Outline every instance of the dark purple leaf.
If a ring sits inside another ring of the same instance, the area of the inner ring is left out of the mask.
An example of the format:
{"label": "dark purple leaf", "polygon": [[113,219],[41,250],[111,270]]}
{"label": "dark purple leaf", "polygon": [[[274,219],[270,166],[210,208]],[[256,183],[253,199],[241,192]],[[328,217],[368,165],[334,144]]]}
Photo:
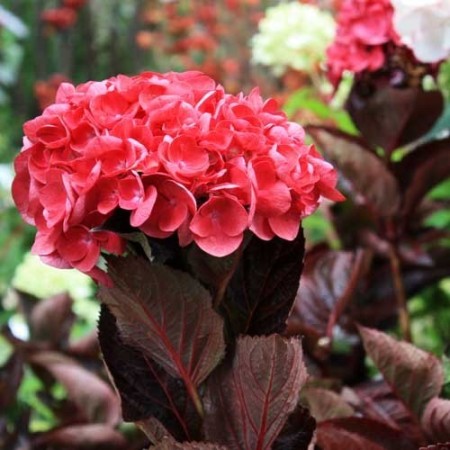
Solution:
{"label": "dark purple leaf", "polygon": [[366,351],[393,391],[404,404],[417,418],[421,417],[427,403],[440,393],[444,380],[443,370],[440,361],[433,355],[405,342],[400,342],[379,331],[363,327],[359,327]]}
{"label": "dark purple leaf", "polygon": [[120,415],[120,408],[115,394],[108,384],[73,360],[59,353],[53,352],[36,352],[29,357],[29,362],[43,368],[48,372],[59,382],[66,388],[70,400],[82,411],[89,422],[115,424],[119,421]]}
{"label": "dark purple leaf", "polygon": [[[356,296],[358,300],[358,305],[352,309],[352,316],[355,321],[370,327],[379,327],[380,325],[395,321],[397,316],[396,298],[392,282],[391,267],[384,261],[378,261],[373,266],[367,280],[358,290]],[[431,252],[433,262],[433,266],[427,267],[412,265],[404,265],[402,268],[402,276],[407,298],[409,298],[419,292],[426,287],[450,275],[450,267],[448,263],[450,256],[449,251]]]}
{"label": "dark purple leaf", "polygon": [[333,327],[351,299],[360,275],[363,258],[362,251],[357,253],[340,251],[324,251],[319,254],[311,253],[305,258],[305,266],[293,310],[288,322],[291,329],[295,328],[299,334],[315,334],[317,338],[325,336],[331,337]]}
{"label": "dark purple leaf", "polygon": [[[416,266],[424,266],[433,267],[433,260],[419,240],[419,236],[410,237],[405,234],[402,241],[397,243],[396,248],[400,260],[404,263]],[[382,237],[375,232],[367,229],[364,230],[360,229],[359,235],[359,239],[363,246],[368,247],[374,251],[376,255],[380,256],[384,259],[389,259],[392,254],[392,243],[386,238]]]}
{"label": "dark purple leaf", "polygon": [[450,442],[445,442],[447,443],[441,443],[437,444],[429,445],[425,447],[420,447],[419,450],[449,450],[450,448]]}
{"label": "dark purple leaf", "polygon": [[319,423],[317,430],[317,443],[322,450],[416,450],[417,448],[404,434],[380,422],[371,419],[355,417],[348,418],[334,419]]}
{"label": "dark purple leaf", "polygon": [[30,333],[33,340],[50,342],[58,347],[65,346],[68,340],[71,328],[75,318],[72,308],[73,301],[68,294],[62,293],[37,302],[30,315]]}
{"label": "dark purple leaf", "polygon": [[385,450],[385,448],[376,444],[357,434],[348,432],[344,430],[337,430],[331,427],[321,430],[316,442],[319,444],[314,447],[315,450]]}
{"label": "dark purple leaf", "polygon": [[317,427],[316,441],[317,445],[315,448],[322,450],[385,450],[385,448],[357,433],[353,433],[335,426],[332,424],[322,423]]}
{"label": "dark purple leaf", "polygon": [[188,400],[186,390],[182,381],[174,378],[167,374],[164,370],[138,350],[131,346],[124,343],[119,333],[114,316],[109,311],[103,304],[99,322],[99,339],[103,358],[121,399],[122,413],[124,420],[137,422],[145,432],[149,431],[153,434],[159,435],[153,425],[151,430],[145,428],[151,425],[152,417],[158,421],[176,438],[182,440],[192,438],[198,425],[198,418]]}
{"label": "dark purple leaf", "polygon": [[0,369],[0,411],[5,411],[7,407],[13,404],[16,399],[16,395],[21,383],[23,375],[23,357],[17,352],[12,354],[4,365]]}
{"label": "dark purple leaf", "polygon": [[298,403],[299,391],[305,382],[307,375],[303,360],[300,342],[295,339],[288,340],[276,335],[264,337],[243,337],[238,339],[235,353],[231,367],[224,367],[214,372],[207,382],[207,390],[205,402],[205,431],[207,440],[217,442],[227,446],[232,450],[269,450]]}
{"label": "dark purple leaf", "polygon": [[450,400],[446,400],[438,398],[433,398],[426,407],[422,419],[422,425],[425,432],[432,442],[445,442],[450,441]]}
{"label": "dark purple leaf", "polygon": [[343,179],[343,188],[351,197],[356,204],[368,206],[372,212],[385,218],[397,214],[400,203],[399,187],[394,176],[378,156],[358,138],[328,127],[311,126],[306,129],[322,151],[326,159],[336,167]]}
{"label": "dark purple leaf", "polygon": [[359,401],[355,406],[358,412],[365,416],[385,423],[393,428],[403,431],[418,446],[424,444],[426,441],[419,421],[393,393],[388,384],[383,381],[369,382],[355,387],[354,391]]}
{"label": "dark purple leaf", "polygon": [[81,358],[88,358],[97,359],[99,355],[99,345],[96,330],[91,330],[89,333],[74,341],[69,343],[68,347],[66,351],[69,355]]}
{"label": "dark purple leaf", "polygon": [[311,415],[308,409],[304,408],[300,405],[298,405],[294,411],[288,418],[282,430],[275,441],[272,447],[272,450],[308,450],[316,427],[316,420]]}
{"label": "dark purple leaf", "polygon": [[396,169],[404,197],[403,199],[402,212],[406,218],[416,209],[425,195],[434,187],[441,182],[450,177],[450,138],[439,140],[427,143],[409,153],[396,165]]}
{"label": "dark purple leaf", "polygon": [[360,83],[355,83],[347,102],[346,106],[355,124],[365,139],[374,147],[379,146],[389,154],[397,148],[412,142],[421,137],[430,130],[442,113],[444,104],[444,100],[440,91],[424,91],[420,88],[396,88],[388,86],[379,87],[366,95],[362,92]]}
{"label": "dark purple leaf", "polygon": [[227,286],[239,262],[241,255],[240,249],[225,257],[215,257],[203,251],[196,245],[192,245],[188,247],[186,257],[190,273],[211,291],[213,298],[213,304],[217,306],[222,300]]}
{"label": "dark purple leaf", "polygon": [[354,415],[354,409],[343,399],[341,395],[329,390],[320,388],[311,388],[309,387],[303,391],[302,395],[305,397],[312,415],[319,423],[328,420],[338,418],[350,417]]}
{"label": "dark purple leaf", "polygon": [[143,431],[151,443],[157,443],[161,442],[166,439],[174,443],[175,439],[163,425],[159,420],[152,416],[135,422],[138,427]]}
{"label": "dark purple leaf", "polygon": [[53,430],[39,435],[33,441],[33,449],[42,450],[51,448],[55,449],[76,450],[125,450],[127,442],[123,436],[111,426],[104,424],[87,424],[85,425],[74,425]]}
{"label": "dark purple leaf", "polygon": [[169,439],[164,439],[162,442],[150,447],[149,450],[228,450],[227,447],[222,446],[217,444],[202,442],[187,442],[183,443],[175,442]]}
{"label": "dark purple leaf", "polygon": [[32,342],[43,342],[50,343],[53,347],[60,348],[66,346],[75,317],[72,308],[73,301],[67,293],[63,293],[44,299],[40,299],[30,294],[17,290],[15,290],[19,304],[19,309],[23,314],[29,329]]}
{"label": "dark purple leaf", "polygon": [[31,314],[34,308],[41,300],[37,297],[31,294],[24,292],[20,290],[14,289],[12,292],[17,296],[18,306],[19,311],[22,313],[28,326],[30,327],[30,320]]}
{"label": "dark purple leaf", "polygon": [[301,231],[295,240],[291,242],[276,237],[269,241],[263,241],[254,236],[245,249],[234,275],[228,285],[220,310],[225,319],[229,333],[235,336],[240,334],[261,335],[282,332],[285,328],[287,319],[291,310],[298,288],[301,271],[303,266],[304,244],[304,238]]}
{"label": "dark purple leaf", "polygon": [[201,408],[196,388],[217,365],[224,355],[223,323],[221,317],[212,308],[210,295],[202,285],[188,274],[169,267],[151,263],[141,258],[129,256],[124,258],[108,257],[108,272],[114,283],[112,288],[101,287],[99,293],[100,299],[108,306],[115,317],[124,342],[139,348],[147,357],[153,360],[173,377],[182,379],[189,393],[196,403],[196,407]]}
{"label": "dark purple leaf", "polygon": [[14,424],[8,423],[5,416],[0,417],[0,448],[7,450],[33,450],[30,440],[30,422],[31,410],[23,409],[14,419]]}

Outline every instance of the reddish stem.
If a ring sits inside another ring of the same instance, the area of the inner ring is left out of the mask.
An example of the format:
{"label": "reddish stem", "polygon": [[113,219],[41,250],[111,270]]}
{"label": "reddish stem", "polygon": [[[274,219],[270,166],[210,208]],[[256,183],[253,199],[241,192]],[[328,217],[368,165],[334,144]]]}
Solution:
{"label": "reddish stem", "polygon": [[395,295],[397,303],[397,308],[399,319],[399,323],[403,339],[408,342],[412,342],[411,328],[410,317],[407,308],[407,302],[406,295],[401,272],[401,265],[396,251],[394,247],[391,247],[389,256],[393,281]]}

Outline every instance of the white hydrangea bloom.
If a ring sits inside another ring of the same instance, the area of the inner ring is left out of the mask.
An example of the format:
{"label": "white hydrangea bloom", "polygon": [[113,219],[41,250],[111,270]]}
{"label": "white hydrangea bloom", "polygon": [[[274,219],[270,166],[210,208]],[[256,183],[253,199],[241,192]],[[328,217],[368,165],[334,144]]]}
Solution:
{"label": "white hydrangea bloom", "polygon": [[335,22],[331,15],[311,5],[294,2],[280,4],[267,9],[265,17],[259,22],[259,32],[252,38],[252,61],[270,67],[276,76],[280,76],[289,68],[307,72],[314,71],[318,63],[324,60],[326,48],[333,39],[335,31]]}
{"label": "white hydrangea bloom", "polygon": [[394,11],[394,27],[401,38],[402,42],[411,49],[418,60],[427,63],[434,63],[450,57],[450,0],[392,0]]}

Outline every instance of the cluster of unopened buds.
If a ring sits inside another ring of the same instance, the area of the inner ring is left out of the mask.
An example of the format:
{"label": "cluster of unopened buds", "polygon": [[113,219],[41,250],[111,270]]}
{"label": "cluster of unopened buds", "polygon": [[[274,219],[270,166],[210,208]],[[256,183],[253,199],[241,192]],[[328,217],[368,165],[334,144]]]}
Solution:
{"label": "cluster of unopened buds", "polygon": [[24,125],[24,145],[15,162],[16,176],[13,185],[13,197],[26,222],[37,226],[37,235],[33,249],[45,262],[58,267],[74,267],[98,279],[105,277],[96,265],[101,251],[120,253],[125,249],[120,236],[105,230],[104,224],[118,210],[129,212],[129,225],[153,238],[164,239],[176,233],[182,247],[194,242],[207,253],[217,256],[229,255],[242,244],[244,232],[248,229],[261,239],[268,240],[275,236],[292,241],[298,233],[301,220],[315,210],[323,197],[337,201],[343,196],[335,189],[337,173],[315,150],[304,142],[304,131],[300,125],[288,121],[273,100],[263,101],[256,89],[247,96],[226,94],[221,86],[200,72],[165,73],[144,73],[134,77],[120,76],[99,82],[88,82],[77,87],[65,82],[59,88],[55,103],[44,110],[43,114]]}

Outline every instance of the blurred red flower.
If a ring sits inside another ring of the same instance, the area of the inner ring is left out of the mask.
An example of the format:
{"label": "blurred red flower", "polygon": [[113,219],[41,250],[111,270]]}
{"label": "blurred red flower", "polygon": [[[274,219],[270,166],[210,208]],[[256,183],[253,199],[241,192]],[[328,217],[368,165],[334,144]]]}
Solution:
{"label": "blurred red flower", "polygon": [[41,14],[41,20],[57,29],[62,30],[72,27],[76,23],[77,17],[77,13],[74,9],[67,7],[59,7],[61,8],[56,8],[44,10]]}

